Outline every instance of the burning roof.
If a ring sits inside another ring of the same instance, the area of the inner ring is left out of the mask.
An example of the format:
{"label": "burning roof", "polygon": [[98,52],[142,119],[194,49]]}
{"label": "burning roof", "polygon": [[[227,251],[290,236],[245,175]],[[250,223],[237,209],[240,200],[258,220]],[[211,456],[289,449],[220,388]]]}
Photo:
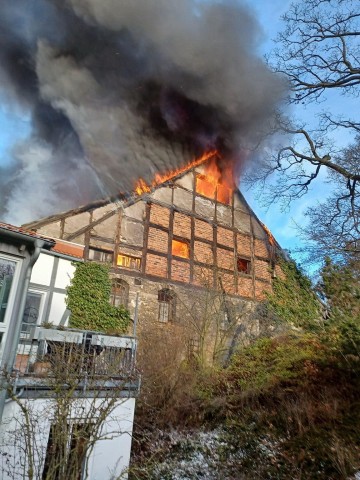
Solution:
{"label": "burning roof", "polygon": [[258,27],[254,16],[243,4],[229,0],[200,2],[192,0],[162,2],[158,0],[119,1],[114,0],[16,1],[6,0],[0,3],[0,64],[2,83],[9,100],[31,117],[32,132],[27,140],[21,142],[12,150],[13,155],[6,167],[0,167],[0,216],[14,223],[21,223],[32,218],[51,214],[59,208],[65,209],[131,189],[136,179],[141,177],[148,186],[155,172],[172,171],[207,152],[216,149],[229,163],[238,161],[240,152],[254,146],[273,123],[278,105],[284,95],[284,82],[274,75],[257,55]]}

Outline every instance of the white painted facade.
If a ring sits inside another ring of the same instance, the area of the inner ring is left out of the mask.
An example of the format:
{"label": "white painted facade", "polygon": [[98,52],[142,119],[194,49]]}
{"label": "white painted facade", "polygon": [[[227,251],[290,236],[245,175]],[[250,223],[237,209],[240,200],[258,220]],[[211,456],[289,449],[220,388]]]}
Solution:
{"label": "white painted facade", "polygon": [[[23,316],[18,317],[23,320],[20,336],[21,343],[18,347],[15,367],[20,375],[12,384],[13,390],[19,401],[29,411],[34,433],[30,439],[26,434],[24,415],[18,402],[7,398],[5,402],[3,414],[0,420],[0,480],[26,480],[30,478],[28,472],[29,454],[25,448],[27,439],[32,442],[33,450],[32,458],[34,467],[34,474],[32,478],[41,479],[49,438],[50,428],[53,423],[53,410],[55,402],[51,397],[51,393],[36,389],[39,385],[36,371],[30,372],[21,369],[18,364],[27,359],[35,342],[33,326],[49,323],[55,326],[67,326],[68,314],[66,307],[66,289],[70,284],[75,268],[73,261],[82,261],[56,252],[42,250],[32,269]],[[117,389],[115,403],[102,425],[100,436],[88,453],[81,480],[95,480],[126,479],[130,456],[136,390],[124,387],[123,391]],[[13,266],[13,276],[3,321],[0,325],[0,339],[6,340],[8,328],[14,317],[12,313],[16,306],[15,295],[20,287],[26,292],[20,281],[20,268],[23,261],[14,249],[15,255],[9,246],[9,251],[0,251],[0,258]],[[99,392],[94,389],[92,393],[88,391],[82,394],[80,389],[72,401],[72,411],[67,422],[80,422],[95,407],[99,415],[104,412],[104,403],[112,401],[111,394],[101,400]],[[40,382],[46,387],[47,379],[40,377]],[[123,348],[136,348],[127,344]],[[0,394],[5,398],[4,389]]]}
{"label": "white painted facade", "polygon": [[28,304],[28,308],[32,309],[34,314],[33,321],[35,321],[35,315],[37,310],[36,324],[39,325],[43,323],[50,323],[54,325],[59,325],[65,318],[66,305],[65,301],[66,295],[66,289],[70,284],[71,279],[75,271],[74,260],[60,257],[53,253],[48,253],[42,252],[34,266],[32,272],[29,289],[29,293],[32,298]]}
{"label": "white painted facade", "polygon": [[[118,399],[103,425],[99,437],[87,458],[82,480],[124,480],[128,477],[127,473],[130,457],[133,420],[135,405],[135,398]],[[25,480],[29,478],[28,472],[29,462],[25,460],[25,443],[29,438],[24,427],[25,421],[19,406],[14,401],[6,402],[2,423],[0,427],[0,479],[5,480]],[[34,473],[34,478],[41,479],[45,459],[54,403],[51,399],[20,399],[22,405],[31,413],[34,434],[30,438],[34,451],[33,455]],[[82,412],[86,411],[95,402],[100,412],[106,399],[80,399],[75,402],[69,422],[81,422]]]}

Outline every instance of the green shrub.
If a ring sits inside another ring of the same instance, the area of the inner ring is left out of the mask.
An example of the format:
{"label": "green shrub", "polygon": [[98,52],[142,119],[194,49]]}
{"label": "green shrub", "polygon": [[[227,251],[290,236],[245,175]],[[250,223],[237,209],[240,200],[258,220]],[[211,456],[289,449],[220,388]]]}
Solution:
{"label": "green shrub", "polygon": [[239,393],[250,393],[256,391],[267,390],[274,387],[279,384],[291,381],[300,380],[309,369],[311,365],[315,365],[321,358],[323,350],[315,337],[309,334],[304,334],[300,335],[285,335],[274,338],[262,338],[245,348],[235,354],[227,371],[227,375],[231,378],[232,385],[239,389]]}
{"label": "green shrub", "polygon": [[76,263],[76,270],[70,285],[67,290],[67,296],[66,303],[68,308],[71,312],[70,321],[70,326],[75,328],[107,332],[112,334],[123,333],[127,330],[130,320],[129,311],[122,306],[116,307],[111,305],[109,302],[111,290],[111,282],[109,276],[109,266],[92,262]]}
{"label": "green shrub", "polygon": [[268,295],[268,306],[269,312],[282,322],[311,330],[316,330],[319,325],[319,320],[321,317],[320,309],[321,305],[312,288],[310,280],[300,271],[294,262],[280,261],[280,267],[285,277],[280,276],[273,281],[273,293]]}

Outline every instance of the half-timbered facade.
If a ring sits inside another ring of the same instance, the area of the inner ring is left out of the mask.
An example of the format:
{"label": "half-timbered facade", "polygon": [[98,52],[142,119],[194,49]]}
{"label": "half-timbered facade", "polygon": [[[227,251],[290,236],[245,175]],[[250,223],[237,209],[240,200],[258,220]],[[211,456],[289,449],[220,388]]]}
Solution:
{"label": "half-timbered facade", "polygon": [[[100,202],[46,218],[26,225],[40,233],[84,247],[84,260],[112,263],[113,288],[112,301],[117,304],[122,303],[134,313],[137,293],[139,298],[139,330],[150,324],[175,323],[181,321],[178,298],[184,303],[189,295],[209,289],[220,289],[233,304],[254,305],[272,289],[277,244],[249,207],[239,190],[233,191],[222,185],[215,186],[208,182],[206,174],[206,163],[192,167],[151,188],[126,196],[114,202]],[[253,318],[252,323],[246,320],[246,328],[254,334],[258,329],[258,322]]]}

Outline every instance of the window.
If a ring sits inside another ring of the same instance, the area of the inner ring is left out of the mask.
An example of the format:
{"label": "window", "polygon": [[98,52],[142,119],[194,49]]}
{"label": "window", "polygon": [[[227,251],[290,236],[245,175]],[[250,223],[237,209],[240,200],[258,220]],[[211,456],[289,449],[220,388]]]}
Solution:
{"label": "window", "polygon": [[91,423],[74,423],[59,424],[61,423],[52,424],[50,428],[42,476],[43,480],[50,478],[54,479],[67,478],[74,480],[81,480],[83,476],[87,449],[91,438],[91,432],[93,427]]}
{"label": "window", "polygon": [[93,260],[97,261],[102,262],[112,263],[113,259],[113,253],[112,251],[96,248],[90,247],[89,250],[89,260]]}
{"label": "window", "polygon": [[176,310],[176,294],[171,290],[166,288],[159,291],[158,293],[159,311],[158,320],[163,323],[171,322],[175,320]]}
{"label": "window", "polygon": [[140,270],[141,264],[141,260],[140,258],[122,254],[117,255],[117,266],[135,270]]}
{"label": "window", "polygon": [[111,305],[118,306],[123,305],[126,309],[128,305],[129,289],[129,284],[123,280],[115,277],[112,281],[112,286],[110,299]]}
{"label": "window", "polygon": [[25,308],[23,318],[21,332],[29,332],[32,326],[36,325],[40,316],[40,311],[42,307],[42,302],[44,295],[44,293],[32,291],[29,291],[26,298]]}
{"label": "window", "polygon": [[11,287],[13,280],[16,266],[17,262],[4,258],[0,258],[0,321],[2,324],[5,320],[5,314],[9,299]]}
{"label": "window", "polygon": [[237,269],[239,273],[251,274],[251,264],[250,260],[245,259],[240,257],[237,257]]}
{"label": "window", "polygon": [[172,240],[172,254],[173,256],[177,256],[183,258],[189,258],[189,247],[188,243],[182,241],[176,240]]}
{"label": "window", "polygon": [[11,318],[13,311],[13,306],[15,299],[16,292],[19,287],[18,282],[20,271],[21,260],[9,256],[1,255],[0,256],[0,359],[2,352],[2,344],[5,340],[8,324]]}

